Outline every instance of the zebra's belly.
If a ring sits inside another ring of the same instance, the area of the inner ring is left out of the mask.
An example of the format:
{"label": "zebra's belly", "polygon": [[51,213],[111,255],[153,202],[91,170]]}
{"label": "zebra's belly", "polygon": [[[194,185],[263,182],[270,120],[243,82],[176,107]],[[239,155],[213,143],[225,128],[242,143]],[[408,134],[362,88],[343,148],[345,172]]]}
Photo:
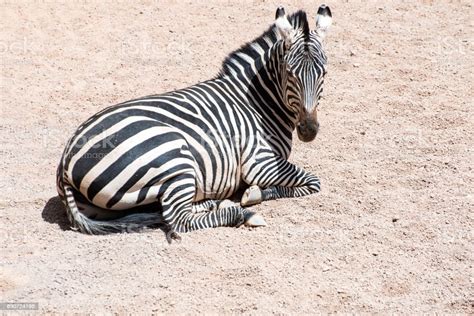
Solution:
{"label": "zebra's belly", "polygon": [[226,185],[226,186],[222,188],[222,191],[213,191],[209,189],[205,189],[204,187],[197,184],[196,187],[196,193],[193,202],[196,202],[208,199],[221,200],[228,198],[230,198],[238,189],[238,185],[239,183],[233,181],[229,181]]}

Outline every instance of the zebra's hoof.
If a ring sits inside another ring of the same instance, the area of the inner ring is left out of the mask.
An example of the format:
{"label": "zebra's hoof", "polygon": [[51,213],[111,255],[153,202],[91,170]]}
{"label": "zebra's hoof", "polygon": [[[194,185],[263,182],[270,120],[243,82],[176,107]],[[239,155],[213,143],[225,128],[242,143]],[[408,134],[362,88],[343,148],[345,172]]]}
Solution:
{"label": "zebra's hoof", "polygon": [[246,214],[245,219],[244,225],[250,227],[254,227],[267,226],[267,225],[263,217],[262,216],[252,212],[248,212],[250,213]]}
{"label": "zebra's hoof", "polygon": [[230,200],[226,199],[227,200],[222,200],[218,205],[218,209],[223,209],[225,208],[237,206],[238,205]]}
{"label": "zebra's hoof", "polygon": [[258,186],[254,185],[254,186],[249,187],[244,193],[241,199],[241,206],[245,207],[261,203],[262,201],[262,194],[261,190]]}
{"label": "zebra's hoof", "polygon": [[177,243],[181,242],[182,238],[173,230],[171,230],[167,232],[166,235],[167,242],[171,245],[173,241],[179,242]]}

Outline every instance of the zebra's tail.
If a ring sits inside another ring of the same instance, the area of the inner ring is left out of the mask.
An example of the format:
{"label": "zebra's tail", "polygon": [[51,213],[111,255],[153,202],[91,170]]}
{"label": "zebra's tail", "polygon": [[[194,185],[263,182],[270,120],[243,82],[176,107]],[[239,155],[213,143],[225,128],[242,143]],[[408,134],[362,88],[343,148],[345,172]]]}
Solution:
{"label": "zebra's tail", "polygon": [[131,214],[114,220],[104,221],[93,220],[80,212],[75,200],[72,187],[68,185],[64,185],[64,203],[65,201],[67,215],[71,223],[73,228],[83,233],[95,235],[100,235],[123,232],[136,232],[146,227],[159,225],[164,223],[162,216],[158,213],[141,213]]}

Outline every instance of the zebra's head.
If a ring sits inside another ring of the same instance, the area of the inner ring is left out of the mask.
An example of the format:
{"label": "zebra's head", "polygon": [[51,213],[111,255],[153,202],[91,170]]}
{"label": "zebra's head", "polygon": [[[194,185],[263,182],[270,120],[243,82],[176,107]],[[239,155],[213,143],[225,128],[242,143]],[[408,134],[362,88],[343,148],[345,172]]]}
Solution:
{"label": "zebra's head", "polygon": [[310,29],[305,13],[301,11],[287,18],[283,8],[279,7],[276,12],[276,27],[283,41],[283,56],[281,60],[282,86],[284,101],[291,110],[298,114],[298,120],[296,127],[299,139],[305,142],[311,141],[315,138],[319,128],[319,124],[317,116],[317,110],[323,87],[324,77],[326,73],[327,63],[326,56],[323,50],[323,42],[327,30],[331,24],[332,16],[329,7],[321,5],[317,12],[314,31]]}

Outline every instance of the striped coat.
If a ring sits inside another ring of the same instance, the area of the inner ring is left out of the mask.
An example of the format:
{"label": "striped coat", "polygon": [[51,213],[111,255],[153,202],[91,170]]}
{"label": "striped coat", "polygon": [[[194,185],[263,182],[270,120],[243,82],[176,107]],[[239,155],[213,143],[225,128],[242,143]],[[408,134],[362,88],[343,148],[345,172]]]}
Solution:
{"label": "striped coat", "polygon": [[[277,198],[301,196],[319,191],[319,179],[287,161],[291,150],[292,134],[296,127],[300,140],[309,141],[315,138],[319,125],[316,114],[326,68],[326,57],[321,44],[331,19],[329,7],[321,6],[317,14],[316,30],[310,30],[305,12],[300,11],[287,18],[282,7],[277,10],[275,23],[263,35],[234,52],[224,61],[221,73],[215,78],[181,90],[132,100],[107,108],[93,116],[81,125],[66,146],[57,173],[58,192],[65,204],[69,218],[74,227],[85,233],[98,234],[128,230],[145,226],[160,225],[176,238],[176,232],[184,232],[206,227],[250,225],[259,226],[264,224],[264,219],[242,207]],[[119,217],[105,222],[86,215],[88,209],[117,212]],[[246,188],[239,205],[221,201]],[[146,210],[137,212],[137,207]]]}

